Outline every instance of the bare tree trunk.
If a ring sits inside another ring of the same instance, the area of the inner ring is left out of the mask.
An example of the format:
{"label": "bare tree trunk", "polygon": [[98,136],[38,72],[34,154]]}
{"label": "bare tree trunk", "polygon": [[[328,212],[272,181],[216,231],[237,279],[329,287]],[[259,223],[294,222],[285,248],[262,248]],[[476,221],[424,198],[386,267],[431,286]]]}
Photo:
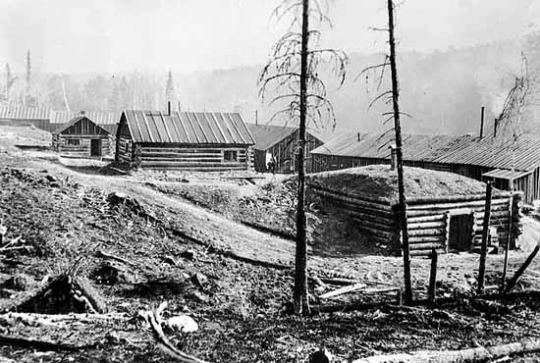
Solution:
{"label": "bare tree trunk", "polygon": [[302,34],[301,57],[300,96],[300,119],[298,141],[298,178],[297,215],[296,226],[297,230],[295,276],[294,299],[293,297],[294,310],[296,314],[309,313],[309,306],[307,296],[307,253],[306,230],[306,220],[304,200],[305,198],[305,167],[304,163],[306,122],[307,102],[307,67],[309,32],[309,0],[303,0],[302,7]]}
{"label": "bare tree trunk", "polygon": [[397,71],[394,30],[394,7],[393,0],[388,0],[389,32],[390,58],[392,85],[392,93],[394,116],[397,167],[398,179],[399,207],[399,218],[400,228],[402,232],[402,244],[404,265],[405,299],[406,304],[412,303],[412,292],[410,266],[410,254],[406,212],[406,202],[404,184],[402,142],[399,103],[399,87]]}

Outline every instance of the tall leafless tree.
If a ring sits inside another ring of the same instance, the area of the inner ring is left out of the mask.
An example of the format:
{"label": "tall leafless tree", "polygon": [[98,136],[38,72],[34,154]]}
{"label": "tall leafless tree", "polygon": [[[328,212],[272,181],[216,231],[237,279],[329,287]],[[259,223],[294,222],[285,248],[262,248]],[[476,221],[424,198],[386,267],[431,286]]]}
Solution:
{"label": "tall leafless tree", "polygon": [[[392,111],[383,113],[384,116],[388,117],[383,124],[393,120],[395,124],[393,128],[395,145],[396,165],[398,180],[398,212],[399,226],[401,233],[402,252],[404,267],[404,297],[407,304],[412,303],[412,291],[410,261],[410,254],[408,228],[406,216],[407,212],[404,177],[403,162],[403,152],[401,124],[401,115],[408,115],[401,111],[399,102],[400,94],[399,79],[397,69],[397,63],[395,29],[395,5],[393,0],[387,0],[388,22],[388,28],[376,28],[373,30],[388,32],[388,37],[389,53],[385,56],[384,61],[380,64],[368,67],[363,70],[360,75],[366,74],[366,82],[370,71],[380,72],[377,88],[378,91],[383,83],[386,68],[390,66],[391,89],[383,92],[374,98],[369,107],[373,106],[377,102],[382,100],[387,104],[392,104]],[[386,136],[386,132],[381,139]]]}
{"label": "tall leafless tree", "polygon": [[320,47],[321,31],[313,28],[312,24],[330,23],[327,16],[328,4],[325,0],[285,0],[272,14],[279,20],[288,16],[292,19],[289,31],[277,41],[271,52],[271,59],[263,69],[259,77],[260,96],[264,100],[270,92],[278,94],[269,100],[270,105],[284,105],[284,108],[274,114],[269,122],[284,117],[286,122],[298,122],[299,131],[296,150],[298,177],[296,220],[297,236],[296,240],[295,281],[293,300],[295,314],[307,313],[309,309],[307,290],[307,253],[305,197],[305,158],[306,128],[309,121],[317,127],[330,123],[335,127],[336,120],[332,104],[327,97],[326,86],[320,76],[324,66],[329,64],[343,85],[348,59],[344,52],[331,49],[325,49]]}

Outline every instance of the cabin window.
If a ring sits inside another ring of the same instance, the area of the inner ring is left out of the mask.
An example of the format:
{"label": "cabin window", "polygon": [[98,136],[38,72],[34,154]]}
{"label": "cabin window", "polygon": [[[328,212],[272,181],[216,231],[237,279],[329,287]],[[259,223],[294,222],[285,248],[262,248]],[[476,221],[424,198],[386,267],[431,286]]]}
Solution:
{"label": "cabin window", "polygon": [[226,150],[228,151],[224,151],[224,161],[229,161],[236,162],[238,159],[237,151],[232,151]]}
{"label": "cabin window", "polygon": [[74,146],[79,146],[80,144],[80,139],[67,139],[67,145]]}

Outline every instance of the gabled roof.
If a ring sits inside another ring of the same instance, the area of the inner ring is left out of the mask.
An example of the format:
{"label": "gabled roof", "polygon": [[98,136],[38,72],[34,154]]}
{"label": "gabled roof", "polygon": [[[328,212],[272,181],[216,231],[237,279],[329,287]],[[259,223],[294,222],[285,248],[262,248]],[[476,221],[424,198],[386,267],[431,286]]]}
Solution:
{"label": "gabled roof", "polygon": [[266,150],[271,147],[278,143],[292,134],[297,130],[297,128],[284,126],[250,124],[246,124],[249,130],[253,136],[255,140],[254,149],[261,150]]}
{"label": "gabled roof", "polygon": [[113,125],[118,123],[120,119],[121,112],[102,111],[92,111],[84,112],[84,115],[80,112],[58,111],[52,110],[50,114],[50,120],[51,124],[63,124],[68,122],[75,117],[83,115],[86,116],[95,123],[99,125]]}
{"label": "gabled roof", "polygon": [[81,121],[86,119],[91,123],[95,125],[95,127],[103,131],[108,134],[110,133],[109,131],[102,127],[101,127],[94,122],[85,115],[81,115],[71,119],[68,123],[63,124],[56,129],[53,133],[54,134],[58,134],[62,133],[67,130],[74,125]]}
{"label": "gabled roof", "polygon": [[11,107],[7,106],[5,107],[0,107],[0,119],[25,120],[49,120],[50,116],[50,110],[47,108],[30,107],[16,106]]}
{"label": "gabled roof", "polygon": [[[457,136],[445,135],[421,135],[403,134],[403,160],[408,161],[424,162],[459,165],[468,165],[492,168],[521,170],[522,171],[533,170],[540,166],[540,138],[532,136],[521,136],[517,142],[504,138],[480,138],[476,136],[466,135]],[[394,142],[392,134],[362,134],[350,133],[338,137],[323,145],[311,151],[312,154],[343,156],[382,159],[390,159],[389,145]]]}
{"label": "gabled roof", "polygon": [[255,141],[238,113],[200,112],[173,112],[169,114],[157,111],[141,111],[125,110],[124,114],[134,142],[155,143],[205,144],[253,145]]}

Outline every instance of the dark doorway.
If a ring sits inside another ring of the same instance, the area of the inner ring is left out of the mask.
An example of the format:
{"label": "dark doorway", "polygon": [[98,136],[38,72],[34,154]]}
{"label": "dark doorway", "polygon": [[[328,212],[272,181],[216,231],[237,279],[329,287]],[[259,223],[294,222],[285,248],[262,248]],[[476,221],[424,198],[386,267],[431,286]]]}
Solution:
{"label": "dark doorway", "polygon": [[464,251],[468,251],[471,249],[473,233],[473,215],[470,213],[466,214],[452,215],[450,217],[449,242],[449,249],[453,250]]}
{"label": "dark doorway", "polygon": [[102,144],[100,139],[92,139],[91,141],[91,145],[90,156],[101,156],[101,146]]}

